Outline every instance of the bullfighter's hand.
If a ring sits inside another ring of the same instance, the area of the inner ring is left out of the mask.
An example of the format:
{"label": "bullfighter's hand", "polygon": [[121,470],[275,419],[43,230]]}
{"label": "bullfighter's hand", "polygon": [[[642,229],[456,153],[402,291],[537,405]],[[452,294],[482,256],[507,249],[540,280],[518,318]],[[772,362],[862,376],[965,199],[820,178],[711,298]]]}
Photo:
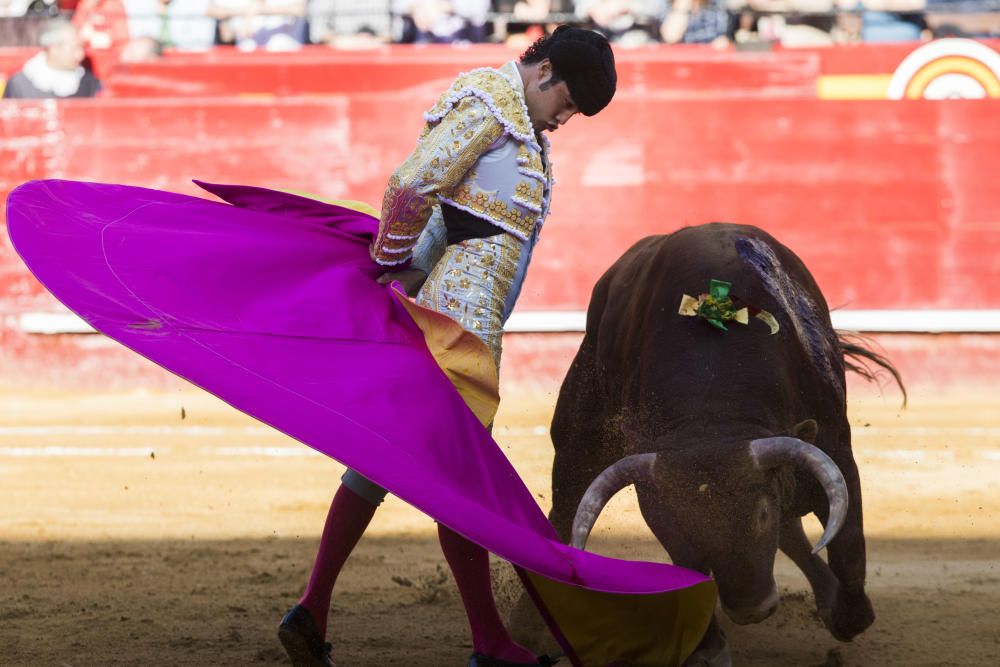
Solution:
{"label": "bullfighter's hand", "polygon": [[412,297],[416,296],[428,275],[421,269],[412,268],[401,271],[384,273],[376,279],[379,284],[388,284],[394,281],[400,282],[403,286],[407,294]]}

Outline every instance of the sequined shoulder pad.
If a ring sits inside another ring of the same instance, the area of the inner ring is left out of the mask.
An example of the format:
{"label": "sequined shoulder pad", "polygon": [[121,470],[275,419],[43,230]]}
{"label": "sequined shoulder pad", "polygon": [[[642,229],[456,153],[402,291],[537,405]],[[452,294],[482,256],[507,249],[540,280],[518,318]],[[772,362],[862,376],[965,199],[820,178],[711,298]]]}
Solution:
{"label": "sequined shoulder pad", "polygon": [[464,99],[471,96],[479,98],[503,126],[506,132],[518,140],[539,149],[530,121],[526,105],[517,87],[504,73],[492,68],[480,68],[460,75],[429,111],[425,112],[424,119],[431,124],[439,122],[447,113]]}

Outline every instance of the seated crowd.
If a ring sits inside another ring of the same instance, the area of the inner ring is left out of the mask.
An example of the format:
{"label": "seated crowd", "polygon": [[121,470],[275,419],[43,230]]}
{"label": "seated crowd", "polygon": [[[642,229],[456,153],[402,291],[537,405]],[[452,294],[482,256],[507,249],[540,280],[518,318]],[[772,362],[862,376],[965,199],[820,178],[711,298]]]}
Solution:
{"label": "seated crowd", "polygon": [[[983,37],[1000,34],[1000,0],[371,0],[361,3],[351,0],[57,0],[35,0],[29,7],[49,6],[51,12],[69,14],[88,50],[118,48],[134,40],[141,40],[136,57],[164,48],[194,51],[228,43],[242,49],[292,50],[306,44],[326,44],[346,48],[385,43],[528,42],[552,23],[568,23],[590,27],[621,44],[794,42],[815,45],[854,41],[875,42],[915,40],[931,36],[934,31]],[[976,15],[978,20],[929,25],[928,14],[953,16]],[[0,17],[29,11],[16,0],[0,0]]]}
{"label": "seated crowd", "polygon": [[[92,95],[99,86],[83,69],[84,53],[113,50],[123,63],[153,60],[165,50],[204,51],[219,45],[231,45],[241,50],[291,51],[308,44],[325,44],[339,48],[366,48],[389,43],[506,43],[520,49],[557,24],[568,23],[597,30],[623,47],[650,44],[708,44],[750,49],[766,48],[775,43],[785,46],[820,46],[839,43],[912,41],[944,36],[1000,37],[1000,0],[369,0],[363,4],[352,0],[34,0],[30,5],[16,0],[0,0],[0,46],[41,45],[44,49],[8,82],[4,96],[49,96]],[[63,93],[45,95],[46,86]],[[37,16],[37,7],[49,8]]]}

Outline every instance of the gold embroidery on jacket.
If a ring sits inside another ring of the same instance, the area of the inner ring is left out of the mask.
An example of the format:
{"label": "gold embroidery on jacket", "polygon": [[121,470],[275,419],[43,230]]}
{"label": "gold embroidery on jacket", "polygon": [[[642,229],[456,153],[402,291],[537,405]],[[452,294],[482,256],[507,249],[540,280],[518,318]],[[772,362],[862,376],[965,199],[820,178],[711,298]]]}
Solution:
{"label": "gold embroidery on jacket", "polygon": [[425,119],[431,123],[445,116],[453,106],[469,96],[478,96],[510,134],[522,142],[535,143],[534,133],[521,93],[510,80],[499,71],[491,68],[481,68],[460,75],[445,93],[425,115]]}
{"label": "gold embroidery on jacket", "polygon": [[383,265],[401,264],[409,259],[417,238],[425,225],[440,195],[448,193],[457,185],[488,147],[503,135],[505,129],[477,98],[468,97],[438,123],[424,132],[415,150],[390,178],[383,200],[379,231],[372,247],[372,258]]}
{"label": "gold embroidery on jacket", "polygon": [[540,214],[542,208],[545,188],[545,184],[540,182],[534,181],[520,180],[516,186],[513,201]]}
{"label": "gold embroidery on jacket", "polygon": [[493,353],[494,359],[499,365],[504,311],[507,297],[513,288],[523,243],[511,234],[504,233],[483,239],[470,239],[448,246],[443,257],[434,268],[421,289],[416,302],[452,317],[465,329],[477,335]]}
{"label": "gold embroidery on jacket", "polygon": [[511,232],[523,240],[529,237],[534,227],[538,214],[529,210],[521,211],[500,199],[492,197],[490,192],[482,191],[474,192],[469,184],[463,183],[452,194],[446,201],[454,204],[494,223],[503,229]]}
{"label": "gold embroidery on jacket", "polygon": [[[545,138],[534,134],[513,66],[506,65],[499,70],[485,68],[462,74],[424,116],[427,121],[415,151],[393,174],[384,197],[379,233],[372,247],[372,257],[381,264],[400,264],[410,259],[421,232],[437,203],[452,204],[492,223],[523,241],[529,239],[547,211],[552,181]],[[483,183],[471,168],[505,132],[516,145],[516,174],[498,190],[492,188],[493,179],[488,175]]]}
{"label": "gold embroidery on jacket", "polygon": [[546,171],[540,151],[530,149],[527,145],[521,144],[518,149],[517,163],[522,167],[522,172],[544,182],[546,179]]}

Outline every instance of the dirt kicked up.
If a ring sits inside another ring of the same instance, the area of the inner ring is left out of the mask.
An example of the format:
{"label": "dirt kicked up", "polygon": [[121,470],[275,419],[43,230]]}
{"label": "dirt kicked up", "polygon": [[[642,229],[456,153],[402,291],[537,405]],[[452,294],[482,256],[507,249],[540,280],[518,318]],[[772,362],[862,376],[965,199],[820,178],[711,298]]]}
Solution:
{"label": "dirt kicked up", "polygon": [[[0,666],[286,664],[273,630],[304,586],[328,503],[343,468],[192,389],[152,393],[55,395],[0,391]],[[940,397],[913,392],[908,410],[900,410],[896,394],[851,401],[854,448],[862,473],[869,561],[868,587],[878,617],[874,626],[849,645],[832,639],[816,617],[804,577],[779,553],[776,569],[783,602],[774,616],[757,626],[725,625],[736,665],[997,665],[1000,639],[1000,404],[985,394]],[[432,520],[390,497],[337,583],[330,625],[335,658],[340,666],[460,667],[471,650],[463,613],[438,547]],[[548,506],[551,453],[547,430],[553,395],[505,397],[495,434],[545,510]],[[661,560],[665,556],[641,522],[630,490],[614,499],[598,524],[589,548],[621,557]],[[508,567],[496,562],[498,601],[508,608],[519,591]]]}

